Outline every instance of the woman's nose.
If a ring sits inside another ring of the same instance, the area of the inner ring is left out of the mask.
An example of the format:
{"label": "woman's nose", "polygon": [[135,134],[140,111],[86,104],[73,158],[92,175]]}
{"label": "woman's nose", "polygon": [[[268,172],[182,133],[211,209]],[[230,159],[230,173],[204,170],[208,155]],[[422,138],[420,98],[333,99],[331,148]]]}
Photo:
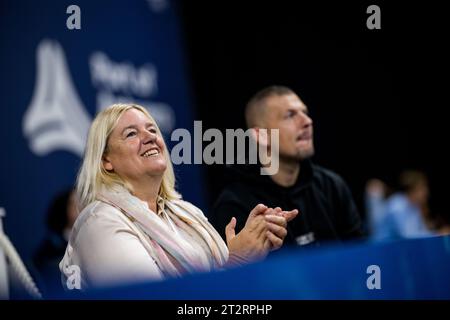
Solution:
{"label": "woman's nose", "polygon": [[145,130],[143,133],[142,138],[143,144],[147,144],[156,141],[156,134]]}

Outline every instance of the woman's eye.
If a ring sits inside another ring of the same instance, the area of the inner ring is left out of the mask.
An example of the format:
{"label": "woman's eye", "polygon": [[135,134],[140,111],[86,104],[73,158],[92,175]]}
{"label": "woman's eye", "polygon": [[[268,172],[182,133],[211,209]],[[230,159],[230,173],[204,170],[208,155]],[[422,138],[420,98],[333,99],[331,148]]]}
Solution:
{"label": "woman's eye", "polygon": [[157,133],[156,129],[152,128],[151,127],[148,131],[154,134],[156,134]]}
{"label": "woman's eye", "polygon": [[137,132],[132,131],[128,133],[127,133],[126,137],[129,138],[127,137],[131,137],[137,134],[135,133]]}

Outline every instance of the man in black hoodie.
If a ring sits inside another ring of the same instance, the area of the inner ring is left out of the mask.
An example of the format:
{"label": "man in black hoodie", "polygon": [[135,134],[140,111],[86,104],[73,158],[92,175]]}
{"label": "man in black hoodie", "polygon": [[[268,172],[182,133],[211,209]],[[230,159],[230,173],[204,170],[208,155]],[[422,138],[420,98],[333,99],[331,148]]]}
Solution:
{"label": "man in black hoodie", "polygon": [[286,210],[298,209],[300,213],[297,218],[288,223],[288,234],[285,239],[285,244],[309,245],[317,245],[325,241],[346,240],[362,236],[362,223],[350,191],[343,179],[335,173],[312,163],[310,157],[314,154],[313,137],[313,120],[309,117],[307,107],[291,89],[281,86],[271,86],[258,92],[247,104],[245,113],[247,125],[258,136],[259,129],[279,129],[279,171],[272,176],[260,174],[261,165],[236,165],[229,167],[231,181],[222,192],[214,206],[213,215],[209,218],[217,230],[222,231],[233,216],[237,218],[236,233],[243,228],[248,214],[259,202],[271,207],[280,207]]}

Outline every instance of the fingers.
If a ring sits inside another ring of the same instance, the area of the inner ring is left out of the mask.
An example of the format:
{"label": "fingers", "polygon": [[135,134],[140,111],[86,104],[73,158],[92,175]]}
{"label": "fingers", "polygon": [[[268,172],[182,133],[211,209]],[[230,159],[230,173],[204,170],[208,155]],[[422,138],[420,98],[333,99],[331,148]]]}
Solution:
{"label": "fingers", "polygon": [[265,207],[267,206],[260,204],[259,203],[252,211],[249,215],[249,219],[248,217],[246,224],[246,229],[247,227],[249,231],[256,233],[256,237],[259,238],[264,237],[264,232],[266,229],[266,224],[264,216],[268,211],[269,213],[273,211],[273,209]]}
{"label": "fingers", "polygon": [[276,207],[274,210],[276,215],[281,215],[283,211],[282,210],[280,207]]}
{"label": "fingers", "polygon": [[276,224],[269,222],[267,224],[267,230],[271,232],[283,240],[286,236],[287,235],[287,231],[286,228]]}
{"label": "fingers", "polygon": [[[276,207],[272,213],[278,216],[282,216],[287,219],[285,220],[288,222],[292,220],[298,215],[299,211],[296,209],[289,211],[283,211],[280,207]],[[269,208],[263,213],[266,215],[270,214],[268,212],[268,211],[270,208]]]}
{"label": "fingers", "polygon": [[[265,249],[269,250],[275,250],[281,247],[283,243],[283,241],[287,234],[286,225],[287,227],[287,222],[285,218],[281,216],[273,215],[265,215],[265,219],[267,223],[267,230],[265,234],[266,238],[266,242],[264,244]],[[267,240],[270,242],[268,244]]]}
{"label": "fingers", "polygon": [[262,217],[259,218],[254,221],[256,222],[257,220],[257,224],[255,227],[254,231],[256,235],[256,237],[260,240],[264,238],[265,231],[267,230],[267,224],[264,218]]}
{"label": "fingers", "polygon": [[254,217],[251,219],[249,218],[243,230],[246,230],[246,232],[250,232],[256,239],[260,239],[264,237],[264,232],[267,230],[265,217],[263,215],[259,215],[259,216]]}
{"label": "fingers", "polygon": [[271,247],[267,248],[267,244],[265,244],[266,249],[270,249],[274,250],[278,249],[282,246],[283,242],[283,240],[278,237],[271,232],[272,231],[267,231],[266,234],[267,239],[270,241]]}
{"label": "fingers", "polygon": [[287,224],[287,220],[283,216],[271,215],[266,215],[265,218],[266,221],[284,227],[282,228],[286,228]]}
{"label": "fingers", "polygon": [[[250,213],[246,225],[246,229],[255,235],[254,236],[264,247],[264,248],[269,250],[278,249],[283,243],[283,241],[287,234],[287,222],[295,218],[298,214],[298,210],[296,209],[289,211],[283,211],[280,207],[270,208],[262,204],[258,204]],[[233,229],[225,232],[229,232],[230,236],[227,235],[227,243],[229,237],[231,238],[235,236],[234,228],[230,228]]]}
{"label": "fingers", "polygon": [[268,207],[262,204],[258,204],[250,213],[248,217],[247,221],[250,219],[255,217],[265,212],[267,208]]}
{"label": "fingers", "polygon": [[228,244],[229,242],[229,241],[235,237],[235,236],[236,218],[234,216],[226,227],[225,230],[226,240]]}
{"label": "fingers", "polygon": [[286,220],[288,222],[292,220],[298,215],[299,211],[296,209],[289,211],[283,211],[282,214]]}
{"label": "fingers", "polygon": [[274,249],[272,249],[272,244],[270,240],[267,235],[268,232],[265,233],[265,238],[263,247],[266,252],[268,252]]}
{"label": "fingers", "polygon": [[[265,237],[265,233],[268,229],[267,223],[270,221],[273,221],[272,217],[277,217],[273,215],[275,213],[274,209],[270,208],[266,208],[264,211],[264,215],[260,215],[261,219],[261,223],[258,225],[257,234],[258,239],[263,240]],[[281,217],[277,218],[283,219],[285,219]],[[276,220],[275,223],[277,223]],[[280,223],[279,220],[278,223]]]}

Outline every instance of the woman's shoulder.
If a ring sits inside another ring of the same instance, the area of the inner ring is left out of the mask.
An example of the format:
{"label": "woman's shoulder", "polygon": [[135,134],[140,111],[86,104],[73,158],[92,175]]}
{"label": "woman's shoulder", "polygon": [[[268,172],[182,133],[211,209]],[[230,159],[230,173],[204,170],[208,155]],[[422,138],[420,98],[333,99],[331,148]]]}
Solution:
{"label": "woman's shoulder", "polygon": [[123,215],[119,209],[107,203],[100,201],[96,200],[84,208],[77,219],[76,223],[88,223],[105,219],[108,220],[122,220]]}
{"label": "woman's shoulder", "polygon": [[71,239],[75,240],[79,235],[81,233],[88,233],[91,231],[95,231],[95,233],[101,232],[103,230],[111,230],[119,228],[129,227],[129,223],[128,219],[118,208],[101,201],[94,201],[82,210],[75,223],[72,230]]}

